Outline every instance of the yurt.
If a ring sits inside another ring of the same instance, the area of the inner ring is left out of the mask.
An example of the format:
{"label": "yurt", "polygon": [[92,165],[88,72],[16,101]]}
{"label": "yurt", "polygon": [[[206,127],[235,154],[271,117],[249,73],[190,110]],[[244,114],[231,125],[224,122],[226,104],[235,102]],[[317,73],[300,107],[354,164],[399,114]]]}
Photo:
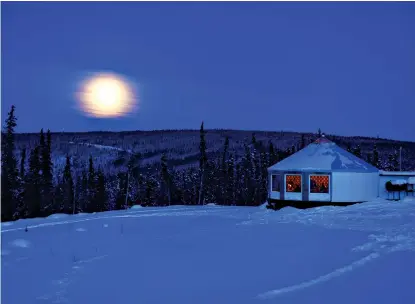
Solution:
{"label": "yurt", "polygon": [[369,201],[378,197],[379,193],[379,170],[361,159],[341,148],[323,136],[301,150],[272,166],[268,168],[269,180],[269,202],[295,202],[297,206],[304,204],[305,208],[308,203],[312,205],[325,204],[346,204]]}

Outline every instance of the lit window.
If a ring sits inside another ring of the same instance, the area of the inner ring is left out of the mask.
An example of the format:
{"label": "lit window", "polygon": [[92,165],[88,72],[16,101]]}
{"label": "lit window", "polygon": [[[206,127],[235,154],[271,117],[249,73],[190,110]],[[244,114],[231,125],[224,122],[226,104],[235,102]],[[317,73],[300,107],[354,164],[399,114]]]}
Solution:
{"label": "lit window", "polygon": [[286,175],[286,192],[290,192],[301,193],[301,175]]}
{"label": "lit window", "polygon": [[310,178],[310,193],[329,193],[329,176],[327,175],[311,175]]}
{"label": "lit window", "polygon": [[280,175],[272,175],[271,185],[271,187],[272,185],[271,190],[276,192],[280,192]]}

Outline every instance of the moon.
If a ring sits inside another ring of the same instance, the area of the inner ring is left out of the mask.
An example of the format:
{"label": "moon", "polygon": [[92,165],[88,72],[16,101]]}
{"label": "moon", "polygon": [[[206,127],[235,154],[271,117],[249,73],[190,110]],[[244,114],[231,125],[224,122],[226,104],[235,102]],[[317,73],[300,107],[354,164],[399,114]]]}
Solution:
{"label": "moon", "polygon": [[114,73],[96,73],[83,81],[77,94],[80,110],[88,116],[100,118],[114,118],[126,116],[132,112],[136,106],[137,102],[133,86],[126,78]]}

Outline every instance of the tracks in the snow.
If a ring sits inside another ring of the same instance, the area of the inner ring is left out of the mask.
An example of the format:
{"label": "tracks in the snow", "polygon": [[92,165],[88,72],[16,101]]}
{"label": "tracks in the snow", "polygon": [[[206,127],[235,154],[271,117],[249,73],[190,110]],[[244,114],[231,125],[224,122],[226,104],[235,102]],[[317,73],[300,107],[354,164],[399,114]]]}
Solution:
{"label": "tracks in the snow", "polygon": [[69,220],[59,221],[45,219],[45,222],[37,224],[28,225],[18,227],[8,226],[6,227],[14,227],[7,229],[2,229],[0,233],[5,233],[30,229],[48,227],[82,222],[103,220],[107,219],[124,218],[153,217],[187,216],[216,214],[230,209],[233,207],[219,207],[215,206],[209,207],[203,206],[194,206],[196,207],[170,208],[163,209],[163,207],[157,208],[145,208],[139,210],[119,211],[115,211],[114,213],[108,212],[102,214],[90,215],[81,217],[76,215],[74,216],[68,215]]}

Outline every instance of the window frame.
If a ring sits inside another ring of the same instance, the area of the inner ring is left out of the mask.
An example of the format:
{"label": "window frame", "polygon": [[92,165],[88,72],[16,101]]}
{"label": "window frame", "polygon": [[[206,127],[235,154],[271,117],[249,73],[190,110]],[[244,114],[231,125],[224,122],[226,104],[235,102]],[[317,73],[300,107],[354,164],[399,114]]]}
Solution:
{"label": "window frame", "polygon": [[[309,193],[315,195],[321,194],[322,195],[329,195],[331,192],[330,181],[331,183],[331,178],[330,174],[320,173],[312,173],[314,174],[310,174],[308,179],[309,185]],[[328,191],[326,192],[312,192],[311,184],[311,180],[312,176],[326,176],[328,179]]]}
{"label": "window frame", "polygon": [[[273,173],[271,175],[271,192],[281,192],[281,174],[277,174]],[[275,188],[278,190],[274,190],[274,176],[275,176],[277,183],[276,182],[277,187]]]}
{"label": "window frame", "polygon": [[[284,176],[284,187],[285,193],[291,193],[298,194],[303,192],[303,175],[300,173],[286,173]],[[287,177],[290,176],[299,176],[300,178],[300,190],[299,192],[295,191],[288,191],[287,186]]]}

